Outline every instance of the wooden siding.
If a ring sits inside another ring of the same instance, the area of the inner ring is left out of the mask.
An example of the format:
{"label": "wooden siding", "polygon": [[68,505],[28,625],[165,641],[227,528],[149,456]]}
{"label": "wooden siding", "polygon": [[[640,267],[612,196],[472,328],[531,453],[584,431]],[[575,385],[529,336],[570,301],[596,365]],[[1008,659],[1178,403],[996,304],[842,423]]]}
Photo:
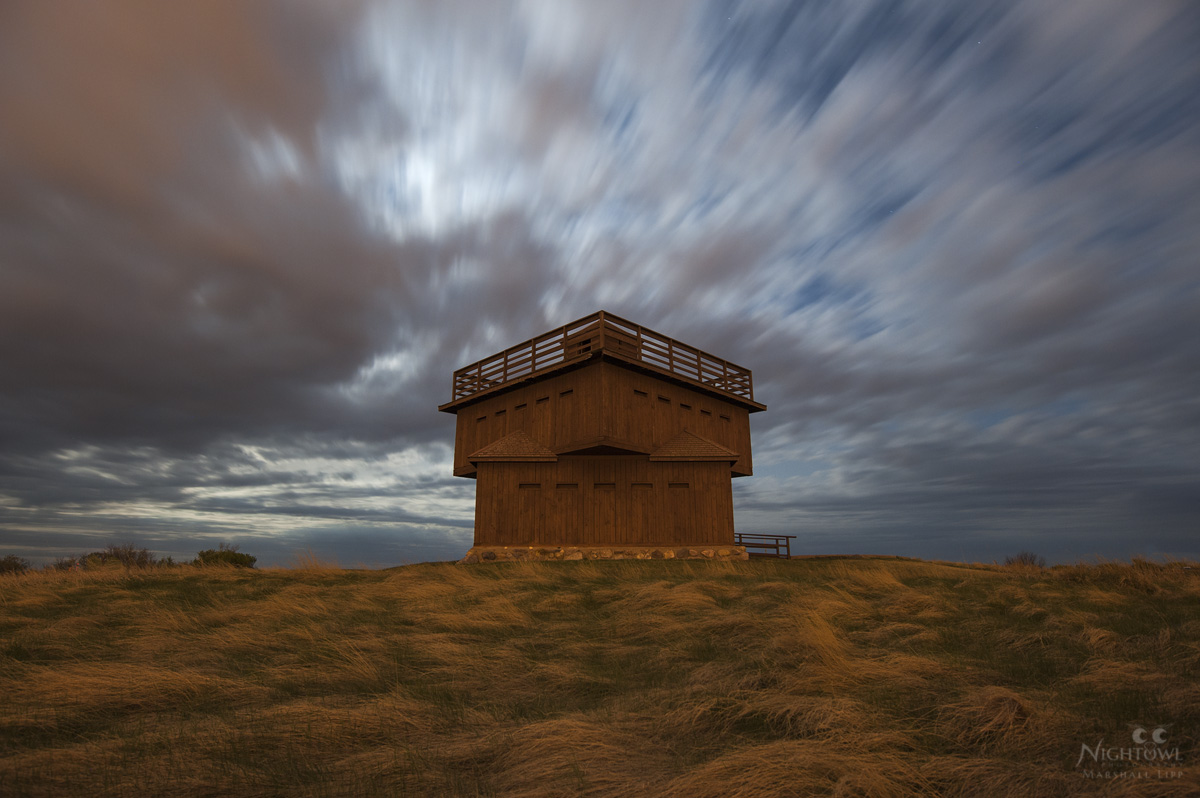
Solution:
{"label": "wooden siding", "polygon": [[644,456],[564,456],[556,463],[479,463],[476,502],[475,545],[587,545],[606,546],[631,545],[734,545],[732,494],[728,465],[716,462],[652,463]]}
{"label": "wooden siding", "polygon": [[733,477],[753,474],[749,417],[747,408],[616,363],[593,361],[575,370],[558,373],[482,400],[457,411],[454,474],[469,477],[476,473],[468,455],[520,429],[544,446],[557,452],[574,444],[584,445],[599,438],[631,445],[638,451],[649,453],[685,429],[739,454],[731,469]]}
{"label": "wooden siding", "polygon": [[707,394],[618,365],[606,363],[600,365],[604,402],[601,410],[606,426],[605,434],[617,439],[635,442],[652,451],[683,431],[692,432],[738,454],[739,458],[732,466],[732,476],[747,476],[753,474],[749,418],[749,412],[743,407],[716,399]]}
{"label": "wooden siding", "polygon": [[457,411],[454,471],[457,476],[469,476],[475,474],[475,466],[467,460],[469,455],[517,430],[523,431],[540,444],[554,450],[571,441],[600,436],[602,397],[600,375],[594,368],[584,368],[555,375],[487,399]]}

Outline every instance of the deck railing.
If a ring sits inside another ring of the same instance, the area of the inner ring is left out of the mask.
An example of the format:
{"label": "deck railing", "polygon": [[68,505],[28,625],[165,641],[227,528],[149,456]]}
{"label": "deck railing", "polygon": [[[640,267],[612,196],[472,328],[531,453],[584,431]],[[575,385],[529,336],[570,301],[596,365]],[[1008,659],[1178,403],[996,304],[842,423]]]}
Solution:
{"label": "deck railing", "polygon": [[519,344],[454,372],[452,389],[454,401],[603,351],[629,361],[638,361],[655,368],[737,397],[753,401],[752,375],[749,370],[606,312],[600,311],[582,319]]}

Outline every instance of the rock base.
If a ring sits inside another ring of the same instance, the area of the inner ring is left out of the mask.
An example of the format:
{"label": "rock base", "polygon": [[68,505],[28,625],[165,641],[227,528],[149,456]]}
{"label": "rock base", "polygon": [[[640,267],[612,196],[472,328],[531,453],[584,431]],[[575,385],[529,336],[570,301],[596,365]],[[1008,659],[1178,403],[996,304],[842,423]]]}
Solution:
{"label": "rock base", "polygon": [[744,546],[720,545],[719,546],[645,547],[622,546],[618,547],[580,546],[557,547],[549,546],[478,546],[471,548],[459,562],[465,564],[485,562],[586,560],[646,560],[681,559],[731,561],[746,560],[750,559]]}

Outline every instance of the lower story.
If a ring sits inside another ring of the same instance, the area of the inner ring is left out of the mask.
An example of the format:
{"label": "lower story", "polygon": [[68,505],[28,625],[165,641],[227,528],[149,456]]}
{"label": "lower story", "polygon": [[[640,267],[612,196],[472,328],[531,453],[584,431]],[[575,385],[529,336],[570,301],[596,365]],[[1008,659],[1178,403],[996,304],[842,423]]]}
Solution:
{"label": "lower story", "polygon": [[478,464],[474,546],[641,547],[734,546],[731,470],[728,462],[651,462],[647,456],[598,455],[594,456],[560,456],[557,462],[482,462]]}

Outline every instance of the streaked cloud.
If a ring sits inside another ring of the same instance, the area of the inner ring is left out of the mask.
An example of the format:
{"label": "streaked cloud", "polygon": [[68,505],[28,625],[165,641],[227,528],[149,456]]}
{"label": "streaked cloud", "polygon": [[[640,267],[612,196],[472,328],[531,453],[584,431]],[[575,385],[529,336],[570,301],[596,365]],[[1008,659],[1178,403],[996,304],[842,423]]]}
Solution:
{"label": "streaked cloud", "polygon": [[0,536],[21,552],[58,554],[110,535],[182,552],[206,539],[248,539],[283,558],[289,546],[355,550],[360,561],[456,556],[469,538],[473,484],[448,477],[452,419],[436,413],[455,367],[602,307],[751,367],[768,412],[754,418],[758,476],[734,483],[742,530],[796,530],[809,551],[871,551],[986,560],[1029,547],[1054,557],[1196,552],[1200,473],[1200,290],[1195,257],[1200,241],[1200,13],[1188,2],[986,2],[938,9],[922,3],[455,2],[114,4],[63,11],[23,1],[0,12],[0,368]]}

